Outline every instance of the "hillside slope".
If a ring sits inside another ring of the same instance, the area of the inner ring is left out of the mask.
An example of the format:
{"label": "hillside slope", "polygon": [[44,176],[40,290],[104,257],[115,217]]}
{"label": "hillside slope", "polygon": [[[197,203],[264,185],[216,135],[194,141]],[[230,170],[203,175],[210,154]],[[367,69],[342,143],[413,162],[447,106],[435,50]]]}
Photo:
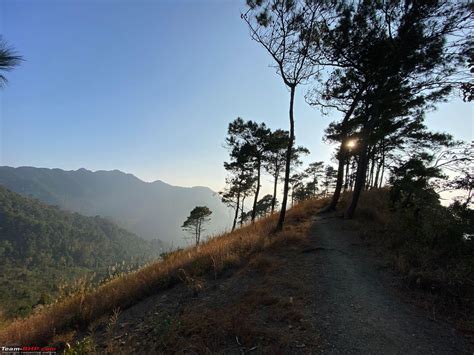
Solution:
{"label": "hillside slope", "polygon": [[[107,284],[102,287],[12,325],[0,332],[0,341],[32,342],[62,347],[69,343],[74,347],[70,353],[183,353],[310,353],[469,353],[469,344],[459,332],[439,318],[434,318],[431,308],[417,308],[406,294],[406,288],[400,277],[388,270],[387,261],[373,245],[359,236],[357,222],[344,220],[336,215],[313,218],[325,201],[312,200],[302,203],[289,210],[286,224],[282,232],[275,234],[273,230],[277,214],[192,248],[170,254],[163,260]],[[52,333],[51,328],[44,325],[46,319],[60,332]],[[82,328],[75,325],[74,319],[81,319]]]}
{"label": "hillside slope", "polygon": [[73,171],[27,167],[14,168],[10,167],[0,167],[0,184],[22,195],[34,197],[48,204],[57,205],[64,209],[80,213],[87,216],[99,215],[112,218],[119,225],[144,238],[151,240],[157,238],[175,247],[185,245],[184,235],[180,227],[193,208],[198,205],[206,205],[214,212],[206,233],[211,234],[221,232],[229,226],[230,216],[226,207],[221,202],[216,193],[206,187],[197,187],[187,188],[172,186],[159,180],[151,183],[145,182],[132,175],[117,170],[111,171],[98,171],[94,172],[84,169]]}
{"label": "hillside slope", "polygon": [[399,294],[396,278],[384,268],[383,260],[377,257],[373,249],[352,230],[354,225],[334,215],[317,219],[302,236],[297,230],[292,238],[274,245],[251,257],[240,267],[217,279],[211,275],[203,277],[188,277],[187,282],[176,286],[169,291],[158,293],[111,318],[96,322],[84,338],[84,333],[78,337],[82,346],[86,343],[97,352],[107,351],[124,354],[141,352],[162,354],[180,352],[241,354],[249,352],[273,354],[278,353],[305,354],[309,353],[430,354],[469,354],[469,345],[462,335],[449,325],[407,302]]}
{"label": "hillside slope", "polygon": [[95,272],[104,275],[108,267],[123,261],[141,264],[145,261],[158,256],[161,251],[159,245],[142,239],[131,233],[100,217],[87,217],[74,213],[66,212],[33,199],[24,197],[0,186],[0,300],[2,311],[9,315],[29,313],[34,305],[46,302],[57,294],[61,280],[70,281],[73,277]]}

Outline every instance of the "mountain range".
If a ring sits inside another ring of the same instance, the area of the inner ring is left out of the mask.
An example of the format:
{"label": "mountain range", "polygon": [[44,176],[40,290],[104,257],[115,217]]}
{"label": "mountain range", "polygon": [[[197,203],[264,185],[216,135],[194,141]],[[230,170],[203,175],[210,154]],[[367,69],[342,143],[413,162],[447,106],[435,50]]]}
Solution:
{"label": "mountain range", "polygon": [[170,247],[174,247],[186,245],[185,234],[181,229],[181,225],[194,207],[200,205],[208,206],[213,213],[205,234],[209,235],[221,232],[228,228],[230,221],[230,213],[217,194],[207,187],[181,187],[173,186],[159,180],[152,182],[145,182],[134,176],[117,170],[109,171],[90,171],[82,168],[74,171],[29,167],[20,167],[16,168],[4,166],[0,168],[0,184],[9,189],[24,196],[35,198],[47,204],[59,206],[60,208],[87,216],[94,216],[99,215],[110,219],[122,227],[147,240],[159,239],[164,242]]}

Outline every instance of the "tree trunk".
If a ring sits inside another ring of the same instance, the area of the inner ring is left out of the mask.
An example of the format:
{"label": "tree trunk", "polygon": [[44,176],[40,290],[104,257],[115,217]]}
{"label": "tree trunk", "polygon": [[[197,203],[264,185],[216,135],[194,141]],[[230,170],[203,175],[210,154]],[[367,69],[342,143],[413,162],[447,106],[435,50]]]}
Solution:
{"label": "tree trunk", "polygon": [[236,226],[239,212],[240,206],[240,192],[237,196],[236,206],[235,211],[234,219],[233,222],[232,231],[234,231]]}
{"label": "tree trunk", "polygon": [[340,145],[338,157],[338,166],[337,179],[335,189],[330,203],[323,211],[325,212],[334,211],[336,207],[339,200],[343,184],[345,159],[343,155],[345,140],[343,140]]}
{"label": "tree trunk", "polygon": [[342,187],[344,174],[345,151],[345,143],[347,139],[346,135],[348,134],[346,127],[345,127],[361,98],[363,93],[366,88],[365,83],[359,90],[353,100],[349,109],[344,116],[341,125],[342,133],[342,137],[341,143],[338,154],[337,154],[339,162],[338,165],[338,170],[336,186],[330,204],[321,212],[327,212],[335,210],[336,207],[339,200]]}
{"label": "tree trunk", "polygon": [[371,121],[369,120],[364,126],[362,130],[362,148],[359,155],[359,159],[358,163],[354,188],[354,192],[352,194],[352,200],[350,205],[346,212],[346,218],[352,218],[359,202],[359,198],[363,188],[364,188],[367,175],[367,171],[369,159],[369,145],[368,141],[370,132],[375,121]]}
{"label": "tree trunk", "polygon": [[251,218],[251,222],[253,223],[255,219],[256,215],[256,209],[260,188],[261,168],[261,162],[260,158],[258,158],[257,163],[257,183],[255,195],[253,205],[252,213]]}
{"label": "tree trunk", "polygon": [[246,198],[246,194],[244,194],[242,198],[241,205],[242,207],[240,209],[240,222],[239,220],[240,227],[242,227],[244,219],[243,216],[244,218],[244,203]]}
{"label": "tree trunk", "polygon": [[313,192],[313,196],[316,196],[318,189],[318,180],[316,174],[313,178],[314,185]]}
{"label": "tree trunk", "polygon": [[379,188],[381,188],[383,183],[383,179],[385,167],[385,145],[383,145],[382,148],[382,152],[381,169],[381,174],[380,179]]}
{"label": "tree trunk", "polygon": [[368,161],[368,145],[365,137],[364,139],[363,146],[361,151],[357,169],[355,183],[351,203],[345,214],[347,218],[352,218],[356,209],[362,190],[364,187],[367,173]]}
{"label": "tree trunk", "polygon": [[288,146],[286,154],[285,175],[284,183],[283,196],[280,214],[278,222],[276,229],[278,232],[282,230],[286,214],[287,201],[288,197],[289,184],[290,174],[291,161],[294,139],[295,141],[294,126],[294,108],[295,86],[290,86],[290,101],[289,112],[290,128],[290,132]]}
{"label": "tree trunk", "polygon": [[200,240],[201,228],[201,220],[198,220],[196,228],[196,232],[195,241],[196,245],[199,245]]}
{"label": "tree trunk", "polygon": [[273,215],[275,207],[276,203],[276,197],[278,180],[279,172],[277,168],[275,171],[274,181],[273,192],[272,204],[271,208],[271,212]]}
{"label": "tree trunk", "polygon": [[367,186],[367,190],[371,188],[373,185],[374,172],[375,160],[375,147],[373,147],[372,152],[372,156],[370,160],[370,169],[369,180]]}
{"label": "tree trunk", "polygon": [[377,167],[376,171],[375,178],[373,185],[373,188],[378,188],[379,186],[379,179],[381,167],[381,161],[380,159],[377,163]]}
{"label": "tree trunk", "polygon": [[345,163],[345,170],[344,187],[344,191],[348,191],[347,190],[349,186],[349,170],[350,158],[348,157],[347,159],[347,163]]}

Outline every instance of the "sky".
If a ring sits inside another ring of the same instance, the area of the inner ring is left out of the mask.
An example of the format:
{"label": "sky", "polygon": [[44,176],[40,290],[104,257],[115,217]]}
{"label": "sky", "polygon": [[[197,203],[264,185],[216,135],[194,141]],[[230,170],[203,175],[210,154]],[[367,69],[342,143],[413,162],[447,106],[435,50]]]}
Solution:
{"label": "sky", "polygon": [[[173,185],[186,186],[207,186],[218,192],[225,186],[225,173],[223,162],[229,157],[224,145],[228,123],[238,117],[264,122],[270,127],[288,129],[288,92],[273,68],[270,57],[256,42],[251,41],[247,27],[240,17],[245,1],[202,0],[0,0],[0,33],[25,59],[21,66],[7,74],[10,83],[0,91],[0,165],[46,167],[50,168],[104,170],[118,169],[133,174],[146,181],[162,180]],[[323,130],[331,120],[339,118],[336,112],[326,116],[304,102],[304,94],[311,86],[298,88],[295,110],[297,144],[305,146],[311,151],[304,163],[330,159],[333,148],[322,142]],[[427,125],[434,130],[451,133],[457,138],[468,142],[473,140],[473,106],[454,97],[451,102],[441,105],[437,111],[427,115]],[[264,179],[264,191],[270,191],[270,177]]]}

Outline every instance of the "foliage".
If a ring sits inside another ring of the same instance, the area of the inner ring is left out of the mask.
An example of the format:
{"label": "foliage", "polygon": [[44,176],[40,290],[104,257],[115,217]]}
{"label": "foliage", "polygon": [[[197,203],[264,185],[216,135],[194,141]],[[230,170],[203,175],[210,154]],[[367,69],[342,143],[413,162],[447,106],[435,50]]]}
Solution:
{"label": "foliage", "polygon": [[295,202],[301,202],[308,199],[316,197],[326,197],[334,186],[336,175],[335,169],[330,165],[326,165],[322,162],[312,162],[300,173],[296,173],[291,176],[290,180],[292,204]]}
{"label": "foliage", "polygon": [[77,342],[72,346],[69,344],[66,345],[66,348],[64,352],[65,355],[76,355],[95,354],[97,353],[96,346],[93,339],[89,336]]}
{"label": "foliage", "polygon": [[328,16],[321,25],[323,49],[317,51],[323,55],[327,72],[322,85],[316,87],[312,96],[313,104],[326,108],[334,108],[344,113],[342,121],[330,126],[327,138],[341,142],[340,148],[336,156],[339,161],[337,191],[332,207],[337,201],[342,184],[344,163],[348,165],[346,144],[347,140],[357,138],[358,147],[355,159],[357,163],[353,199],[346,214],[351,217],[355,210],[360,192],[367,185],[378,185],[381,167],[386,165],[385,158],[389,151],[400,147],[408,136],[418,134],[419,140],[429,141],[433,136],[426,133],[423,123],[425,112],[433,108],[436,103],[442,102],[459,83],[456,78],[459,73],[465,70],[463,55],[466,39],[454,35],[471,27],[469,20],[470,8],[464,2],[398,1],[383,2],[375,1],[362,1],[354,3],[342,3],[334,9],[333,16]]}
{"label": "foliage", "polygon": [[7,78],[1,73],[6,71],[10,71],[22,61],[22,57],[17,54],[0,36],[0,87],[7,83]]}
{"label": "foliage", "polygon": [[[234,218],[232,230],[236,227],[240,215],[240,226],[249,218],[253,223],[259,212],[258,199],[261,185],[262,167],[273,176],[273,192],[271,206],[271,211],[274,211],[277,201],[277,188],[281,173],[287,158],[287,148],[289,139],[288,132],[279,129],[274,132],[263,123],[259,124],[253,121],[245,121],[240,117],[229,123],[226,145],[230,153],[230,162],[224,162],[224,167],[230,175],[226,178],[227,188],[220,193],[223,202],[234,209]],[[291,164],[293,168],[302,164],[299,158],[304,154],[309,154],[309,150],[303,147],[292,147]],[[252,208],[248,212],[244,211],[246,197],[254,193]]]}
{"label": "foliage", "polygon": [[196,245],[199,245],[201,238],[201,234],[204,230],[204,224],[210,221],[210,216],[213,212],[206,206],[196,206],[190,213],[187,219],[183,222],[182,229],[187,231],[192,234]]}
{"label": "foliage", "polygon": [[245,157],[252,170],[255,172],[255,192],[251,216],[251,220],[254,221],[256,216],[255,212],[261,185],[261,174],[262,166],[265,162],[266,154],[269,150],[269,143],[271,135],[271,130],[266,127],[265,123],[258,124],[250,120],[245,122],[242,118],[238,118],[230,123],[228,129],[228,136],[226,140],[227,146],[231,150],[231,154],[235,159],[239,159],[239,157]]}
{"label": "foliage", "polygon": [[268,149],[266,153],[265,161],[264,166],[265,170],[273,177],[273,199],[271,207],[272,214],[274,212],[276,205],[276,199],[278,182],[280,178],[282,172],[283,172],[286,160],[286,151],[288,146],[289,140],[289,136],[288,132],[280,129],[278,129],[272,132],[271,131],[268,141]]}
{"label": "foliage", "polygon": [[[273,202],[278,203],[278,201],[276,201],[272,195],[268,194],[264,196],[257,202],[255,209],[255,215],[260,218],[264,217],[270,213],[272,208]],[[251,216],[252,214],[253,210],[252,212],[251,210],[250,215]]]}
{"label": "foliage", "polygon": [[219,193],[222,197],[222,202],[234,210],[234,216],[232,230],[236,228],[239,212],[243,212],[244,201],[246,197],[252,193],[256,179],[254,175],[254,170],[250,161],[251,159],[247,150],[233,144],[229,146],[231,162],[224,162],[224,167],[230,175],[226,179],[226,188]]}
{"label": "foliage", "polygon": [[433,178],[439,178],[443,177],[439,168],[427,166],[428,163],[432,161],[433,157],[426,154],[421,154],[417,157],[413,157],[401,165],[393,168],[392,175],[390,179],[391,187],[390,191],[392,203],[398,203],[405,208],[415,204],[414,200],[427,202],[430,200],[438,203],[439,197],[430,185],[429,180]]}
{"label": "foliage", "polygon": [[27,315],[35,305],[43,304],[59,295],[60,286],[63,282],[71,280],[87,273],[97,272],[97,278],[104,277],[108,266],[124,261],[141,263],[158,255],[159,250],[153,247],[151,243],[143,240],[110,222],[100,217],[85,217],[78,214],[65,212],[56,207],[52,207],[35,200],[23,197],[0,186],[0,298],[2,305],[6,307],[9,315]]}
{"label": "foliage", "polygon": [[314,197],[319,189],[318,186],[322,179],[324,168],[324,162],[320,161],[322,162],[316,162],[310,163],[306,169],[305,169],[304,173],[306,177],[310,178],[310,182],[312,189],[312,194]]}

